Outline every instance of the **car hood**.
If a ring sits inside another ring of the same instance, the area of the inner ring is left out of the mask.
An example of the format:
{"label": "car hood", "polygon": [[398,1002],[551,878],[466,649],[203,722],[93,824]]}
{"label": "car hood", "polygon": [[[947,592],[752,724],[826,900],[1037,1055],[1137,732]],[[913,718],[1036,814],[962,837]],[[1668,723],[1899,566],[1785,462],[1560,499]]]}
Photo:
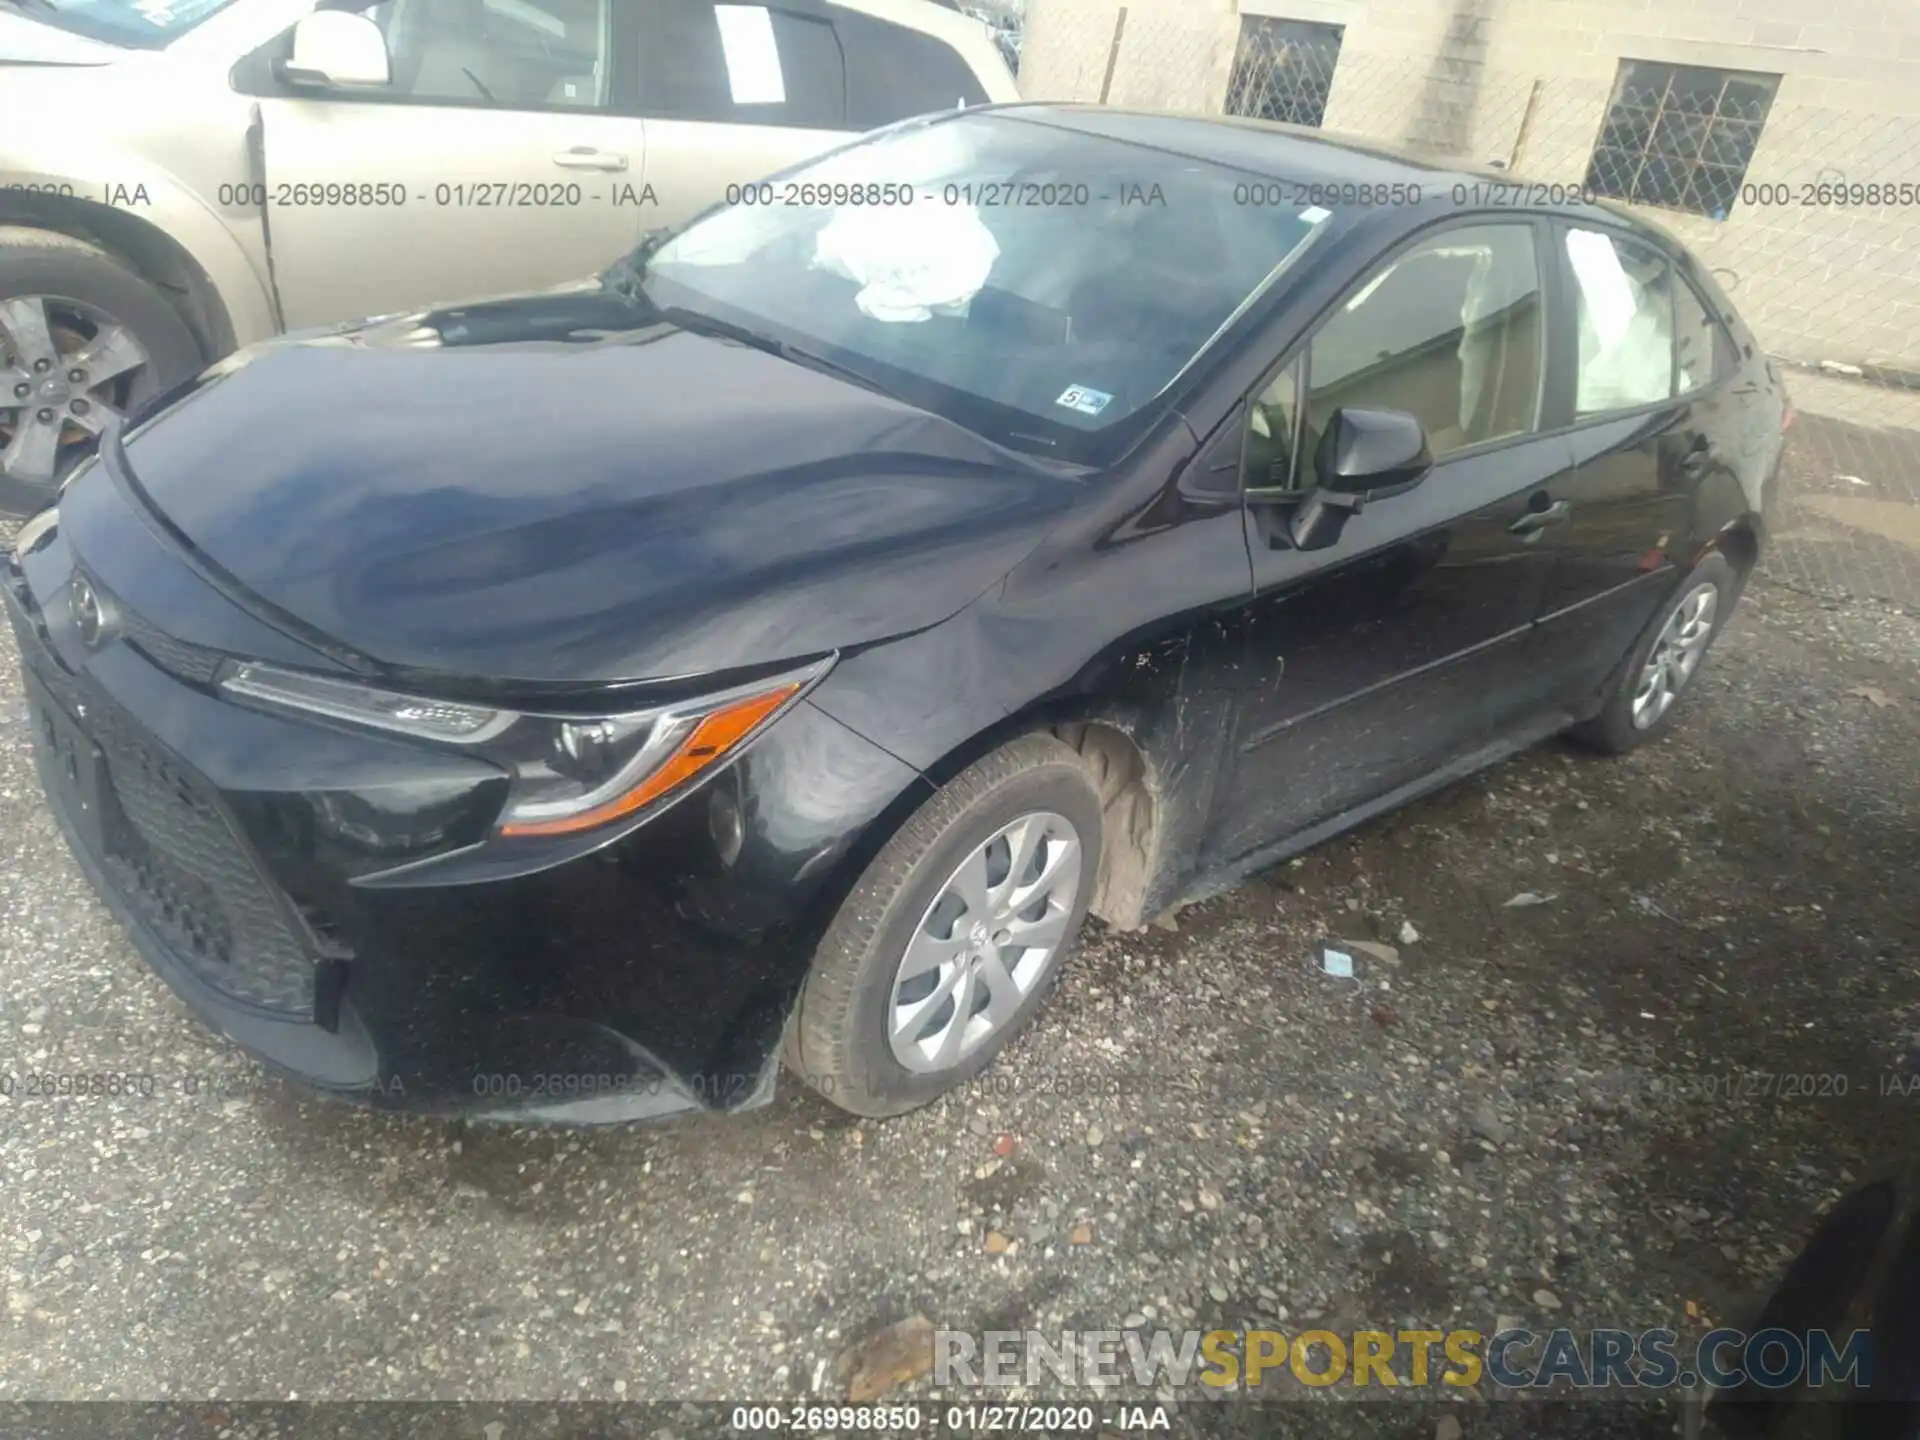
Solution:
{"label": "car hood", "polygon": [[309,333],[250,348],[218,364],[106,452],[105,469],[119,472],[180,543],[256,611],[388,669],[541,683],[634,680],[703,674],[868,644],[940,622],[964,607],[1029,553],[1085,487],[1074,476],[1004,450],[942,418],[752,347],[663,324],[616,295],[577,288]]}
{"label": "car hood", "polygon": [[0,11],[0,64],[101,65],[125,58],[129,52],[121,48],[62,30],[10,11]]}

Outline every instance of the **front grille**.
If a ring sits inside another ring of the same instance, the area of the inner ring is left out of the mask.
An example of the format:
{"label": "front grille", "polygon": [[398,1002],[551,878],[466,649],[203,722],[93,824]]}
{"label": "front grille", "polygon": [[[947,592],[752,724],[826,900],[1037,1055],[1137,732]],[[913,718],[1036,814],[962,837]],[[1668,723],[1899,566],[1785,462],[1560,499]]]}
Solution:
{"label": "front grille", "polygon": [[223,660],[220,653],[176,638],[159,631],[137,616],[123,609],[121,613],[122,632],[126,641],[156,665],[179,679],[201,686],[211,686]]}
{"label": "front grille", "polygon": [[242,1003],[292,1018],[313,1019],[316,961],[251,858],[217,798],[205,781],[153,739],[131,715],[99,693],[81,695],[74,679],[40,674],[71,717],[84,712],[83,727],[104,755],[106,770],[100,861],[118,893],[182,964],[213,988]]}

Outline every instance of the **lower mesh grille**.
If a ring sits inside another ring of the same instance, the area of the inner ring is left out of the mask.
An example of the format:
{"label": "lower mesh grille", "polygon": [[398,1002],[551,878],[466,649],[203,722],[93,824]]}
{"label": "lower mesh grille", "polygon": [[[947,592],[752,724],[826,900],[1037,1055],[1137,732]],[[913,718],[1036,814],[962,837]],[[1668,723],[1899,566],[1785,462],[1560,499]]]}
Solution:
{"label": "lower mesh grille", "polygon": [[313,1019],[315,959],[252,861],[209,787],[147,734],[132,717],[102,696],[59,695],[70,683],[51,686],[71,716],[84,712],[84,727],[105,758],[108,793],[102,796],[102,865],[118,892],[182,963],[207,984],[242,1003],[293,1018]]}

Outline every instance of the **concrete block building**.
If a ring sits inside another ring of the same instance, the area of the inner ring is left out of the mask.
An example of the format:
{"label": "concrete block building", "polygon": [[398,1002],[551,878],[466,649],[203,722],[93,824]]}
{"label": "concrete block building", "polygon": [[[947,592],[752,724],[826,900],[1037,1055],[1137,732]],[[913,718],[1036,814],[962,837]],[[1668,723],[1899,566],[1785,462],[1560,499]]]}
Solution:
{"label": "concrete block building", "polygon": [[1040,0],[1029,0],[1021,86],[1029,97],[1101,101],[1122,106],[1255,115],[1365,136],[1443,158],[1507,165],[1518,177],[1594,188],[1646,211],[1681,235],[1715,269],[1765,343],[1784,357],[1920,373],[1920,13],[1920,0]]}

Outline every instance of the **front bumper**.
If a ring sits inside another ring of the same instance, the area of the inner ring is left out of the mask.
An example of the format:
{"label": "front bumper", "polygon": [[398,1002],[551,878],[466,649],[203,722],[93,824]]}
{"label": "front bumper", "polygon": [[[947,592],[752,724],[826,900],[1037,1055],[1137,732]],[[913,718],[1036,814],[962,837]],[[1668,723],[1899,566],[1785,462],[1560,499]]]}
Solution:
{"label": "front bumper", "polygon": [[[209,1025],[288,1078],[370,1104],[487,1119],[600,1123],[749,1107],[771,1098],[782,1028],[816,940],[874,818],[925,784],[908,768],[803,701],[732,766],[639,828],[600,848],[555,859],[488,841],[505,778],[473,756],[233,706],[211,689],[206,650],[175,638],[129,601],[192,593],[178,573],[156,584],[150,568],[179,563],[146,532],[123,528],[96,491],[67,536],[55,531],[18,566],[8,557],[0,586],[22,656],[41,781],[73,853],[147,961]],[[93,649],[82,644],[67,603],[79,549],[90,577],[117,599],[124,623]]]}

